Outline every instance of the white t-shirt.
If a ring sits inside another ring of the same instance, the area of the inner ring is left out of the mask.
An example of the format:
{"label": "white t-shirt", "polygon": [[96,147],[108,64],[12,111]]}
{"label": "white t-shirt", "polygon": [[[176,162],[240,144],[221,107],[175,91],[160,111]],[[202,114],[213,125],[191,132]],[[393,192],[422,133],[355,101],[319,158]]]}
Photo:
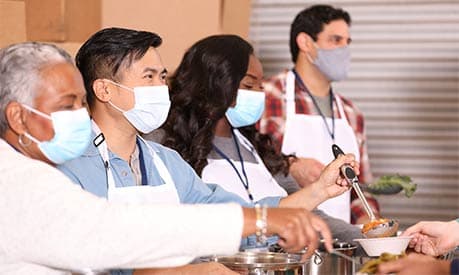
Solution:
{"label": "white t-shirt", "polygon": [[0,138],[0,274],[66,274],[65,270],[72,270],[120,268],[162,267],[186,264],[195,257],[212,254],[229,254],[237,252],[241,238],[243,226],[243,218],[241,206],[235,204],[205,205],[153,205],[135,206],[109,203],[82,190],[53,167],[39,161],[31,159],[17,152]]}

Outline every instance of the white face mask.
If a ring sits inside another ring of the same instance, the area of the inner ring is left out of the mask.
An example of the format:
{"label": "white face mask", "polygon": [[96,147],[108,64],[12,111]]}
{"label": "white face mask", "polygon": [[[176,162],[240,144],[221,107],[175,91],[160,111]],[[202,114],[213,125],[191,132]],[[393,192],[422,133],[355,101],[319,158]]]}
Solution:
{"label": "white face mask", "polygon": [[139,131],[143,133],[148,133],[156,129],[162,125],[167,118],[170,107],[169,90],[167,85],[151,86],[141,86],[130,88],[121,84],[109,80],[110,82],[119,87],[134,93],[135,99],[135,103],[134,108],[125,111],[115,105],[110,100],[109,102],[114,108],[123,113],[126,119]]}

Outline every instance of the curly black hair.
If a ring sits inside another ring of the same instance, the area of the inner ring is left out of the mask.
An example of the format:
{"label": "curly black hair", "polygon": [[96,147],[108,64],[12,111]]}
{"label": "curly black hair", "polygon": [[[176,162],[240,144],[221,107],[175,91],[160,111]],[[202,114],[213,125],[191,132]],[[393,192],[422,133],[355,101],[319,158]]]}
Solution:
{"label": "curly black hair", "polygon": [[[185,54],[175,73],[171,76],[170,81],[171,109],[167,121],[162,127],[164,131],[163,144],[178,151],[181,155],[195,170],[200,175],[207,163],[207,158],[212,149],[212,143],[215,133],[217,122],[224,117],[227,110],[236,99],[239,86],[247,71],[250,57],[253,53],[253,48],[247,41],[235,35],[215,35],[203,39],[195,43]],[[253,143],[270,171],[278,172],[285,169],[286,163],[282,156],[276,153],[269,136],[260,134],[253,125],[239,129]]]}

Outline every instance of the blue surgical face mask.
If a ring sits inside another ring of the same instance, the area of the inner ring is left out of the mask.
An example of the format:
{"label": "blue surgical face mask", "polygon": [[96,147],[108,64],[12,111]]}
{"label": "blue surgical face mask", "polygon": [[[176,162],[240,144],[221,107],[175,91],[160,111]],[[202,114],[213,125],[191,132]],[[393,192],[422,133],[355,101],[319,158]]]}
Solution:
{"label": "blue surgical face mask", "polygon": [[56,164],[61,164],[69,160],[74,159],[82,155],[85,151],[90,142],[91,132],[91,127],[90,118],[86,109],[82,108],[77,110],[65,111],[60,111],[54,112],[48,115],[26,105],[22,105],[27,109],[39,115],[52,121],[54,132],[54,137],[48,141],[40,141],[28,133],[23,134],[28,138],[37,144],[39,149],[47,159]]}
{"label": "blue surgical face mask", "polygon": [[126,90],[134,93],[135,99],[135,105],[132,109],[125,111],[115,105],[109,101],[112,106],[123,114],[126,119],[139,131],[143,133],[148,133],[156,129],[162,125],[167,118],[171,103],[170,104],[168,85],[150,86],[141,86],[130,88],[121,84],[108,80],[115,85]]}
{"label": "blue surgical face mask", "polygon": [[350,68],[351,60],[351,56],[350,51],[348,46],[332,49],[323,49],[317,48],[317,56],[313,63],[317,66],[318,69],[326,76],[328,80],[333,81],[340,81],[346,79],[348,75]]}
{"label": "blue surgical face mask", "polygon": [[265,105],[265,92],[260,92],[242,89],[239,89],[236,101],[236,106],[228,108],[225,115],[231,125],[235,128],[243,127],[254,124],[260,119],[263,113]]}

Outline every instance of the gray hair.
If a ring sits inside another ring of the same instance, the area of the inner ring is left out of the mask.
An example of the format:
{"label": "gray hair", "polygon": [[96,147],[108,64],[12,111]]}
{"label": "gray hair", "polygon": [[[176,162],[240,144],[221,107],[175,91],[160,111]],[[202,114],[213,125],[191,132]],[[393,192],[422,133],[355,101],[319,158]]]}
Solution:
{"label": "gray hair", "polygon": [[51,44],[32,42],[26,42],[9,46],[0,50],[0,137],[3,136],[8,126],[5,115],[6,106],[12,101],[16,101],[23,104],[32,105],[36,96],[36,87],[40,80],[39,72],[43,67],[52,63],[63,62],[73,63],[71,56],[63,50]]}

